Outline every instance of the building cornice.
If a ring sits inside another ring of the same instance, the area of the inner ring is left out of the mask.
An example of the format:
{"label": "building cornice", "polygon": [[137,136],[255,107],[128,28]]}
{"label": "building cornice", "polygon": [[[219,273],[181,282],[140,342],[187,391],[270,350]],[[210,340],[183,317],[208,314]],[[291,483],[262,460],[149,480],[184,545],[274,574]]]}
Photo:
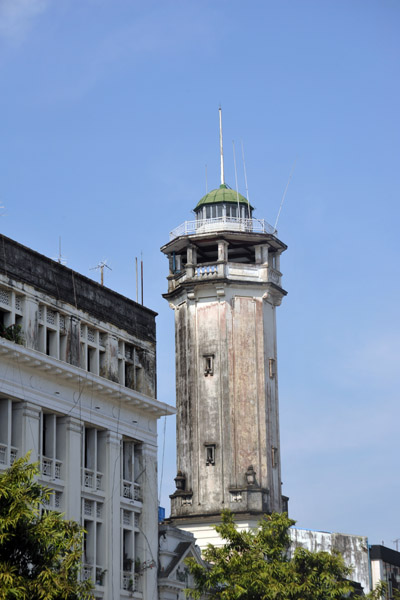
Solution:
{"label": "building cornice", "polygon": [[0,339],[0,357],[10,362],[14,361],[18,364],[36,371],[50,372],[54,376],[67,382],[85,380],[85,385],[95,393],[106,398],[117,397],[121,403],[140,412],[146,413],[158,418],[162,416],[175,414],[175,408],[143,394],[97,375],[34,350],[4,339]]}

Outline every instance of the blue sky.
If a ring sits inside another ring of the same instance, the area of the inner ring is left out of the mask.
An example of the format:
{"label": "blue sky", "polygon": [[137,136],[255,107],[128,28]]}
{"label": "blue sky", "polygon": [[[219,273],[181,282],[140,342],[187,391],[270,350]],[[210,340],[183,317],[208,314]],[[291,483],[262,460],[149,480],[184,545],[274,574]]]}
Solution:
{"label": "blue sky", "polygon": [[[219,185],[218,106],[223,106],[226,180],[234,188],[232,141],[244,143],[250,200],[257,209],[255,215],[274,223],[292,165],[297,160],[279,222],[279,236],[289,247],[281,262],[287,296],[278,312],[278,332],[283,491],[290,496],[290,512],[301,527],[367,535],[371,543],[391,544],[400,534],[398,499],[400,495],[399,457],[400,387],[399,261],[400,55],[400,3],[396,0],[163,1],[117,0],[0,0],[0,100],[1,122],[0,202],[6,207],[0,221],[3,233],[49,256],[57,257],[59,235],[68,266],[96,279],[98,273],[89,269],[106,257],[113,270],[105,272],[106,284],[123,294],[135,298],[134,258],[143,252],[145,268],[145,304],[157,311],[159,399],[174,404],[174,315],[160,295],[166,290],[167,262],[159,251],[171,229],[192,216],[190,212],[205,191],[205,164],[210,189]],[[174,419],[167,419],[161,499],[168,512],[175,472]],[[239,158],[239,191],[245,192],[243,172]],[[162,448],[164,423],[160,425],[160,444]]]}

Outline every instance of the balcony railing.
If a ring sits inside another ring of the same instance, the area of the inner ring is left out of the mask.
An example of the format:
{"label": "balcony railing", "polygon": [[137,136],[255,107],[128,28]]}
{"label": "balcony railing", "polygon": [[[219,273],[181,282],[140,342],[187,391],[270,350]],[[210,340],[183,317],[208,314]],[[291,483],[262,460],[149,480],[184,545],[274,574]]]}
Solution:
{"label": "balcony railing", "polygon": [[245,219],[234,217],[219,217],[217,218],[202,219],[187,221],[180,225],[170,232],[170,240],[183,235],[191,235],[219,231],[234,231],[254,233],[259,233],[276,234],[276,229],[263,219],[254,219],[256,218]]}
{"label": "balcony railing", "polygon": [[104,586],[104,580],[106,572],[103,567],[98,565],[94,566],[90,564],[84,564],[82,568],[81,575],[83,581],[87,581],[87,580],[91,579],[95,585]]}
{"label": "balcony railing", "polygon": [[135,591],[139,591],[139,574],[135,574],[125,571],[122,572],[122,577],[121,586],[123,590],[126,590],[134,592]]}
{"label": "balcony railing", "polygon": [[127,480],[122,480],[122,484],[121,495],[124,498],[137,501],[142,501],[141,492],[141,485]]}
{"label": "balcony railing", "polygon": [[42,475],[54,479],[61,479],[61,472],[62,462],[56,459],[47,457],[42,455],[41,460],[41,469]]}
{"label": "balcony railing", "polygon": [[103,474],[100,472],[85,468],[83,471],[83,479],[82,483],[83,487],[93,490],[102,490],[102,478]]}
{"label": "balcony railing", "polygon": [[17,457],[17,448],[3,444],[0,444],[0,464],[2,465],[11,466],[16,459]]}

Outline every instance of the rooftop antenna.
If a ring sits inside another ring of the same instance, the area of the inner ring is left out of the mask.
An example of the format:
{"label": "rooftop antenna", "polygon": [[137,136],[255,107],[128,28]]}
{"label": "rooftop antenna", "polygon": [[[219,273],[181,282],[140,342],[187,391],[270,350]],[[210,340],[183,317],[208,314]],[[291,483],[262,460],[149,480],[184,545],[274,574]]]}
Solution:
{"label": "rooftop antenna", "polygon": [[136,273],[136,301],[138,304],[138,261],[137,257],[135,257]]}
{"label": "rooftop antenna", "polygon": [[206,187],[206,195],[208,192],[208,180],[207,167],[207,163],[205,166],[205,171]]}
{"label": "rooftop antenna", "polygon": [[244,151],[244,147],[242,139],[241,141],[242,156],[244,171],[245,183],[246,191],[246,195],[248,206],[248,217],[250,218],[251,215],[250,210],[249,196],[248,189],[247,177],[245,160]]}
{"label": "rooftop antenna", "polygon": [[293,164],[286,187],[283,194],[280,206],[274,227],[275,231],[277,231],[277,226],[280,215],[287,191],[292,177],[297,160],[297,156]]}
{"label": "rooftop antenna", "polygon": [[220,141],[220,151],[221,171],[221,185],[225,185],[224,171],[224,167],[223,146],[222,125],[222,109],[220,105],[219,110],[219,121]]}
{"label": "rooftop antenna", "polygon": [[237,198],[238,210],[238,219],[240,216],[239,195],[238,190],[237,170],[236,163],[235,146],[234,141],[232,141],[233,147],[234,164],[235,176],[236,194]]}
{"label": "rooftop antenna", "polygon": [[56,261],[60,264],[66,265],[67,261],[62,255],[61,248],[61,236],[59,236],[59,250],[58,257],[56,258],[51,259],[54,260],[58,260]]}
{"label": "rooftop antenna", "polygon": [[107,259],[101,261],[98,265],[92,268],[89,269],[92,270],[100,270],[101,276],[101,286],[105,285],[104,284],[104,269],[105,267],[109,269],[109,270],[113,270],[107,264]]}
{"label": "rooftop antenna", "polygon": [[143,306],[144,302],[144,293],[143,289],[144,275],[143,256],[142,250],[141,252],[141,303]]}
{"label": "rooftop antenna", "polygon": [[396,551],[398,552],[399,549],[398,548],[399,543],[400,539],[400,538],[398,538],[394,540],[391,541],[396,545]]}

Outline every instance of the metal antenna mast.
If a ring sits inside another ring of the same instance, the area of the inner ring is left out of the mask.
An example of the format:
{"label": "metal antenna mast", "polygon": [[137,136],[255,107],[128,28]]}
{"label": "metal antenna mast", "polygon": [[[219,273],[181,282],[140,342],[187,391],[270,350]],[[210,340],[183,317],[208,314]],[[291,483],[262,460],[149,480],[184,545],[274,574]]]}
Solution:
{"label": "metal antenna mast", "polygon": [[105,285],[104,284],[104,269],[105,267],[109,269],[109,270],[113,270],[107,264],[107,259],[106,259],[102,261],[95,267],[89,269],[92,270],[100,270],[101,276],[101,286]]}
{"label": "metal antenna mast", "polygon": [[243,141],[241,140],[242,157],[244,170],[245,183],[246,191],[246,196],[248,204],[248,217],[249,219],[251,215],[250,212],[250,208],[249,197],[248,188],[247,177],[245,160],[244,151]]}
{"label": "metal antenna mast", "polygon": [[224,166],[223,147],[222,126],[222,109],[220,105],[219,110],[219,120],[220,140],[220,150],[221,170],[221,185],[225,185],[224,170]]}
{"label": "metal antenna mast", "polygon": [[292,177],[297,160],[297,158],[296,158],[293,164],[289,177],[281,202],[277,217],[275,223],[274,227],[275,231],[277,230],[277,226],[280,215],[287,191]]}
{"label": "metal antenna mast", "polygon": [[59,251],[58,256],[57,258],[53,258],[53,260],[58,260],[56,261],[60,264],[66,265],[67,261],[62,255],[61,246],[61,236],[59,236]]}
{"label": "metal antenna mast", "polygon": [[237,170],[236,163],[235,146],[234,141],[232,141],[233,147],[234,164],[235,176],[236,193],[237,197],[238,213],[238,218],[240,218],[240,213],[239,196],[238,189]]}

